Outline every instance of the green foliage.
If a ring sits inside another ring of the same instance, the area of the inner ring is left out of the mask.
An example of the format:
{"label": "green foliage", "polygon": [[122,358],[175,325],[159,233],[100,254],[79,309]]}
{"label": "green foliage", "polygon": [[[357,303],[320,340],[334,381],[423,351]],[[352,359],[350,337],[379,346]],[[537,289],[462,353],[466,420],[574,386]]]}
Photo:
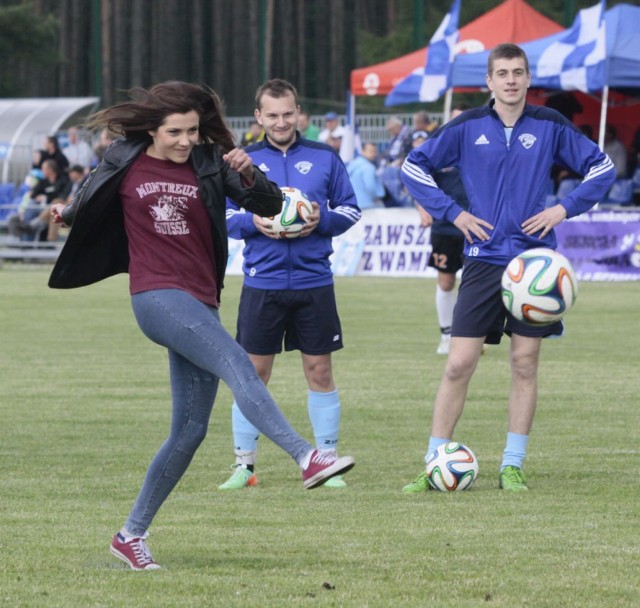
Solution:
{"label": "green foliage", "polygon": [[[340,278],[336,287],[345,336],[345,349],[335,354],[334,367],[343,405],[341,449],[358,460],[345,490],[303,491],[296,465],[271,443],[261,438],[258,489],[224,493],[217,491],[233,459],[230,429],[230,393],[222,387],[207,437],[187,473],[155,519],[149,542],[162,571],[133,573],[108,553],[109,540],[127,515],[151,457],[167,433],[170,417],[166,353],[141,335],[131,313],[124,275],[81,290],[47,290],[48,268],[5,267],[0,273],[0,372],[2,379],[0,406],[0,604],[17,608],[53,608],[143,606],[168,607],[415,607],[632,607],[637,605],[638,521],[638,404],[637,343],[637,284],[583,283],[577,305],[567,317],[567,337],[543,344],[539,405],[526,466],[530,492],[513,496],[497,490],[497,472],[504,442],[509,371],[507,343],[490,349],[480,362],[456,437],[472,446],[480,462],[480,477],[471,492],[404,496],[399,490],[423,468],[431,404],[445,362],[434,353],[438,342],[433,280]],[[298,352],[278,356],[270,388],[295,427],[311,437]],[[233,328],[241,279],[229,276],[221,313],[227,327]]]}
{"label": "green foliage", "polygon": [[57,19],[51,15],[37,15],[30,3],[16,6],[0,7],[0,56],[4,58],[9,57],[13,60],[24,59],[34,62],[53,63],[57,54],[50,51],[55,48],[59,24]]}
{"label": "green foliage", "polygon": [[36,15],[31,3],[16,6],[0,7],[0,96],[15,96],[21,92],[26,73],[31,74],[31,68],[48,68],[57,62],[57,40],[59,23],[57,19],[50,15]]}

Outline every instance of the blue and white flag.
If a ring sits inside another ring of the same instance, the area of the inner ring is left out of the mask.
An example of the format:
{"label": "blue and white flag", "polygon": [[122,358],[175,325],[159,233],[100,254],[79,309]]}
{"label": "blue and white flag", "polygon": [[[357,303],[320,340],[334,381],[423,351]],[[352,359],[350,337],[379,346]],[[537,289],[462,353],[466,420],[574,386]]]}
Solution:
{"label": "blue and white flag", "polygon": [[606,1],[602,0],[597,5],[580,11],[571,27],[561,39],[549,45],[542,53],[537,63],[535,83],[538,86],[568,90],[579,90],[584,92],[601,90],[605,84],[606,43],[605,34],[605,17]]}
{"label": "blue and white flag", "polygon": [[339,154],[345,164],[351,162],[356,156],[360,155],[361,149],[361,143],[355,116],[355,99],[349,91],[347,94],[346,117],[346,124],[343,130],[343,134]]}
{"label": "blue and white flag", "polygon": [[452,7],[431,39],[427,50],[425,66],[417,69],[395,86],[385,100],[385,106],[391,106],[407,103],[436,101],[451,87],[451,76],[454,57],[454,48],[460,37],[458,26],[461,0],[454,0]]}

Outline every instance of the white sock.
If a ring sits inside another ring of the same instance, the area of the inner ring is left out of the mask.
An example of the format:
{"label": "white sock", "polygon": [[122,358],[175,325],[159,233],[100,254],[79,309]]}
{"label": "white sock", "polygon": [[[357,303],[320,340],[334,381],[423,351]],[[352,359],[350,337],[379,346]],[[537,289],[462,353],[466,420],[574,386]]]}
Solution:
{"label": "white sock", "polygon": [[250,451],[235,449],[236,463],[237,465],[252,466],[256,465],[256,451]]}
{"label": "white sock", "polygon": [[132,534],[127,530],[124,528],[122,528],[119,533],[125,543],[128,542],[134,538],[137,538],[137,536]]}
{"label": "white sock", "polygon": [[302,470],[306,470],[308,467],[310,463],[312,455],[313,454],[315,450],[310,450],[303,458],[300,462],[300,466]]}
{"label": "white sock", "polygon": [[452,323],[454,307],[457,299],[457,294],[455,290],[445,291],[437,284],[436,291],[436,295],[435,299],[438,322],[441,329],[449,329],[449,334]]}

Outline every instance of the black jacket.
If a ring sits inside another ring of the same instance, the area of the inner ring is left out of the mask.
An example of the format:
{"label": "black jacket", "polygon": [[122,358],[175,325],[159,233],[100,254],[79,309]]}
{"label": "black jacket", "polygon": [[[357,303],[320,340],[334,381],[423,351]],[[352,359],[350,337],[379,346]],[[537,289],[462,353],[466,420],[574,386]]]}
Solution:
{"label": "black jacket", "polygon": [[[127,272],[129,264],[128,241],[124,226],[124,216],[118,193],[122,179],[137,156],[149,146],[148,142],[117,140],[108,148],[103,160],[85,182],[72,203],[62,211],[63,221],[72,227],[50,277],[49,286],[55,288],[71,288],[92,284],[115,274]],[[210,216],[214,243],[218,294],[219,300],[228,258],[228,241],[225,215],[226,197],[259,216],[272,216],[281,211],[282,194],[277,185],[269,181],[259,169],[255,168],[256,180],[252,188],[243,187],[240,176],[222,160],[223,150],[214,143],[195,146],[189,160],[195,170],[200,186],[200,194]]]}

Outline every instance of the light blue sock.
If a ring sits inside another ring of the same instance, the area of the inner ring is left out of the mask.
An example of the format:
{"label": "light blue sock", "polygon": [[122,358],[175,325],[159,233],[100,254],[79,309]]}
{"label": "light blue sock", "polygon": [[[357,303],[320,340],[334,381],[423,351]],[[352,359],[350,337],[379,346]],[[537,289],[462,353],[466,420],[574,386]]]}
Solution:
{"label": "light blue sock", "polygon": [[510,432],[507,435],[507,439],[506,446],[503,453],[503,458],[500,470],[504,469],[507,466],[516,466],[514,467],[522,468],[523,461],[526,455],[527,447],[529,436]]}
{"label": "light blue sock", "polygon": [[259,432],[245,417],[234,400],[232,407],[232,426],[234,441],[234,449],[237,451],[243,451],[252,452],[256,451],[259,436]]}
{"label": "light blue sock", "polygon": [[449,438],[442,438],[431,436],[429,439],[429,443],[427,452],[425,456],[425,463],[428,462],[439,446],[447,443],[452,440]]}
{"label": "light blue sock", "polygon": [[327,393],[308,390],[308,413],[312,425],[317,448],[322,449],[336,449],[338,441],[339,427],[341,411],[341,405],[337,389]]}

